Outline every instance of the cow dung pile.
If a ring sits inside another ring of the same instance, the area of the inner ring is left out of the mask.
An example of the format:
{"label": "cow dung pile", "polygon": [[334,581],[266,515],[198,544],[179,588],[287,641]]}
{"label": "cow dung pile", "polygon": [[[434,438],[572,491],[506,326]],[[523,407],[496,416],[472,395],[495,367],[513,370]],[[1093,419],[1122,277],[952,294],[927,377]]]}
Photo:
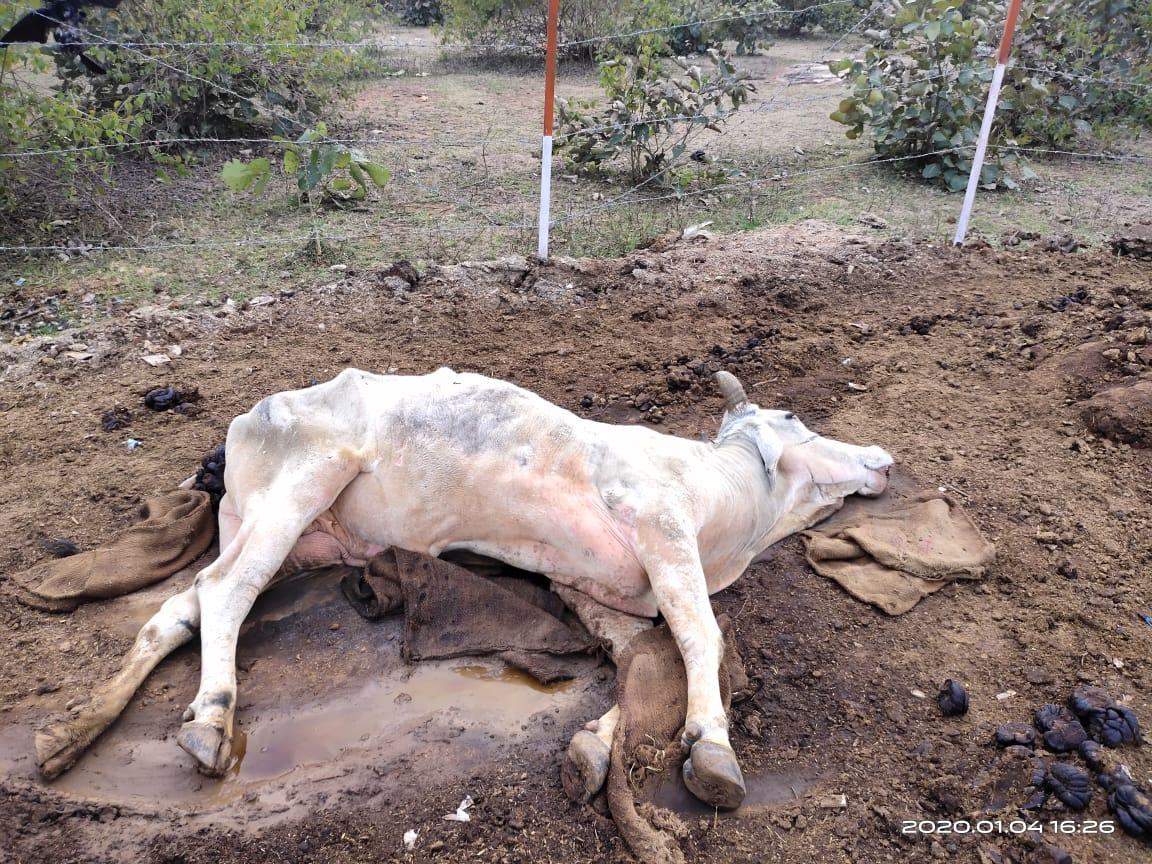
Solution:
{"label": "cow dung pile", "polygon": [[[1124,764],[1114,764],[1105,750],[1141,744],[1140,723],[1131,709],[1115,700],[1103,688],[1081,685],[1073,688],[1066,705],[1046,704],[1035,711],[1032,724],[1014,722],[1001,725],[995,731],[994,742],[997,746],[1022,752],[1031,758],[1030,796],[1022,809],[1039,810],[1054,796],[1071,811],[1079,812],[1087,808],[1093,797],[1092,774],[1107,796],[1107,805],[1125,832],[1137,838],[1152,841],[1152,798],[1137,785]],[[1074,762],[1055,759],[1046,754],[1061,756],[1079,755],[1085,764],[1083,768]]]}

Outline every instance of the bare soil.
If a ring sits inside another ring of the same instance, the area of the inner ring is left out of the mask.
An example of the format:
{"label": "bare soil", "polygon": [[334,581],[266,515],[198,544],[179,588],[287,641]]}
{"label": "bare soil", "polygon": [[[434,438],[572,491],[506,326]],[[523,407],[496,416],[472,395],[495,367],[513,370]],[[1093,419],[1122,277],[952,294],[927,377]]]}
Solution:
{"label": "bare soil", "polygon": [[[1013,818],[1026,796],[1027,764],[995,751],[990,733],[1086,681],[1104,686],[1152,724],[1152,600],[1148,585],[1152,451],[1095,437],[1083,424],[1080,403],[1107,385],[1147,378],[1152,265],[1093,250],[1071,255],[1034,248],[956,250],[843,232],[820,222],[691,243],[664,241],[620,259],[497,262],[430,268],[411,290],[379,278],[389,261],[328,273],[328,281],[249,308],[163,294],[105,309],[73,331],[5,346],[0,357],[0,514],[10,533],[3,573],[12,575],[40,558],[42,541],[65,536],[90,549],[127,524],[139,500],[186,477],[235,417],[268,393],[325,379],[346,366],[421,374],[443,364],[514,380],[583,415],[697,437],[715,431],[721,406],[707,376],[720,367],[736,372],[761,404],[790,408],[823,434],[887,447],[911,476],[956,495],[998,547],[998,561],[987,581],[946,587],[905,616],[890,619],[807,570],[793,538],[714,601],[731,616],[755,692],[733,709],[734,744],[751,786],[750,803],[732,816],[708,813],[684,798],[671,778],[656,796],[686,817],[689,859],[720,862],[1047,861],[1062,847],[1080,861],[1128,864],[1149,851],[1123,834],[1057,833],[1048,821],[1073,818],[1054,804],[1040,815],[1045,832],[953,835],[902,834],[903,819]],[[182,709],[195,693],[198,660],[194,644],[165,661],[92,753],[54,784],[36,780],[31,761],[32,727],[110,674],[150,609],[192,577],[186,572],[144,593],[52,617],[0,596],[5,639],[0,662],[0,859],[22,862],[115,862],[626,861],[631,859],[600,807],[573,807],[559,788],[558,759],[571,733],[611,702],[612,672],[543,692],[489,664],[403,667],[393,624],[359,621],[325,578],[288,586],[261,600],[242,636],[238,722],[247,739],[244,759],[224,782],[197,777],[174,741]],[[142,393],[169,383],[199,386],[202,411],[191,417],[145,410]],[[933,695],[949,676],[968,686],[973,708],[962,719],[941,718]],[[1152,779],[1152,756],[1147,746],[1115,752],[1144,785]],[[103,433],[99,414],[119,404],[131,410],[131,426]],[[145,342],[182,349],[167,367],[147,366]],[[476,800],[469,823],[444,821],[467,793]],[[1099,790],[1083,819],[1108,818]],[[405,852],[401,835],[417,830],[416,849]]]}

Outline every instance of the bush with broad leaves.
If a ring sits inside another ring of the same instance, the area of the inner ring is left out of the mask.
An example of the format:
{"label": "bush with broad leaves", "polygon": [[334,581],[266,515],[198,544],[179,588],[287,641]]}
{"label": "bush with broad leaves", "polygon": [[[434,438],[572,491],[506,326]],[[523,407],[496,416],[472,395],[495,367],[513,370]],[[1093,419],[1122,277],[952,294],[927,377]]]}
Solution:
{"label": "bush with broad leaves", "polygon": [[[575,169],[604,171],[619,157],[626,159],[628,173],[633,180],[649,179],[661,173],[687,150],[690,141],[706,128],[718,132],[727,118],[744,104],[755,88],[747,80],[747,73],[737,71],[724,53],[712,48],[706,52],[708,67],[680,58],[664,61],[650,47],[634,57],[620,54],[607,57],[599,63],[600,81],[605,90],[605,103],[599,108],[561,99],[557,103],[556,148]],[[674,65],[679,74],[671,73],[668,64]]]}
{"label": "bush with broad leaves", "polygon": [[[307,130],[295,140],[282,139],[283,154],[282,169],[284,176],[296,182],[299,203],[308,203],[314,208],[324,201],[338,206],[362,200],[368,196],[369,184],[382,187],[390,180],[390,172],[383,166],[369,159],[363,152],[328,138],[326,125],[320,122],[316,127]],[[272,161],[266,156],[248,160],[230,160],[222,167],[221,178],[225,185],[237,192],[247,191],[259,196],[265,189],[273,173]]]}
{"label": "bush with broad leaves", "polygon": [[[889,15],[863,34],[869,43],[862,60],[842,59],[828,64],[852,89],[830,118],[849,127],[845,135],[854,139],[869,131],[876,155],[914,165],[923,177],[957,192],[965,187],[993,70],[993,62],[1004,14],[1004,4],[987,0],[909,0],[894,4]],[[1152,78],[1152,66],[1139,44],[1149,31],[1137,21],[1152,14],[1128,3],[1129,30],[1109,22],[1100,7],[1110,5],[1114,16],[1128,0],[1091,0],[1072,9],[1059,2],[1022,13],[1013,60],[1007,72],[991,136],[992,144],[980,177],[983,187],[1014,187],[1017,179],[1035,177],[1010,147],[1069,145],[1091,133],[1097,124],[1129,120],[1146,123],[1152,114],[1147,103],[1140,114],[1141,82]],[[1108,78],[1114,74],[1134,83],[1128,87],[1090,83],[1082,77]]]}

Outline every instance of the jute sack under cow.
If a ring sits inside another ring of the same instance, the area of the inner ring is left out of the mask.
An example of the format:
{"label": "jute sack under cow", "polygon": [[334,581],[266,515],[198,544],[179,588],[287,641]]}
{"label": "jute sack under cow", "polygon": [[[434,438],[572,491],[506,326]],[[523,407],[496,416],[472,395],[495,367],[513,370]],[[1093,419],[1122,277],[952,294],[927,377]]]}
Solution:
{"label": "jute sack under cow", "polygon": [[139,510],[140,519],[107,546],[61,559],[42,562],[13,578],[11,586],[19,600],[32,607],[51,612],[72,612],[81,602],[118,597],[158,582],[188,566],[208,549],[216,534],[216,521],[208,492],[181,489],[161,494],[146,500]]}
{"label": "jute sack under cow", "polygon": [[463,562],[480,569],[479,573],[453,562],[392,547],[371,560],[366,568],[348,573],[341,584],[346,597],[363,617],[373,619],[404,609],[403,656],[410,661],[447,659],[465,656],[495,655],[545,684],[585,675],[602,662],[599,646],[579,622],[569,614],[559,596],[534,582],[535,574],[501,575],[512,570],[490,559],[478,560],[471,556]]}

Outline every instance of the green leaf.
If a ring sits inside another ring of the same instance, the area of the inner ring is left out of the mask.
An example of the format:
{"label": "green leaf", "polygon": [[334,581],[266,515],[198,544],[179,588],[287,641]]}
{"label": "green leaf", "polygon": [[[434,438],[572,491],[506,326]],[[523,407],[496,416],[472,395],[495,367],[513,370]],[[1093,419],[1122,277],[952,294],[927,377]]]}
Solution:
{"label": "green leaf", "polygon": [[221,172],[221,180],[233,191],[244,191],[255,181],[255,176],[250,165],[239,160],[229,160],[223,166]]}
{"label": "green leaf", "polygon": [[308,192],[315,188],[320,182],[324,175],[320,163],[320,155],[317,149],[311,149],[306,168],[304,172],[300,174],[298,185],[302,192]]}
{"label": "green leaf", "polygon": [[926,165],[922,171],[922,177],[926,179],[932,179],[940,176],[942,172],[941,164],[937,163],[931,163],[933,164]]}
{"label": "green leaf", "polygon": [[391,174],[384,166],[368,161],[363,161],[357,163],[368,175],[377,187],[383,187],[389,182]]}
{"label": "green leaf", "polygon": [[950,171],[945,174],[945,181],[949,190],[953,192],[957,192],[965,189],[967,184],[967,174],[957,171]]}
{"label": "green leaf", "polygon": [[301,165],[300,157],[298,153],[295,149],[286,149],[284,153],[283,162],[283,169],[286,175],[291,176],[295,176],[300,169]]}
{"label": "green leaf", "polygon": [[271,168],[269,159],[262,157],[253,160],[250,164],[250,168],[253,174],[255,182],[251,190],[253,195],[260,195],[266,187],[271,177]]}

